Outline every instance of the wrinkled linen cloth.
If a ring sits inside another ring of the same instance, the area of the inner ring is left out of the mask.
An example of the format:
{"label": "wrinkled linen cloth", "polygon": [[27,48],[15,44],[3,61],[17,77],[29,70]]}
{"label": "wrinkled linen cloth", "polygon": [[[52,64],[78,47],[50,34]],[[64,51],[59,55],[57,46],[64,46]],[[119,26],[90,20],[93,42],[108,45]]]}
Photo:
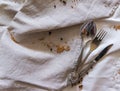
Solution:
{"label": "wrinkled linen cloth", "polygon": [[[120,22],[120,8],[119,6],[120,0],[0,0],[0,91],[52,91],[56,90],[65,91],[103,91],[107,90],[112,91],[120,91],[120,31],[120,27],[118,26]],[[107,54],[93,69],[89,74],[85,76],[82,82],[82,86],[77,85],[73,87],[67,86],[68,75],[69,75],[74,67],[74,65],[77,60],[81,50],[81,45],[80,28],[81,24],[85,21],[89,20],[92,19],[96,22],[98,30],[102,28],[107,31],[107,35],[101,43],[99,47],[94,51],[92,53],[88,59],[88,61],[93,58],[105,47],[110,44],[114,44],[113,46]]]}

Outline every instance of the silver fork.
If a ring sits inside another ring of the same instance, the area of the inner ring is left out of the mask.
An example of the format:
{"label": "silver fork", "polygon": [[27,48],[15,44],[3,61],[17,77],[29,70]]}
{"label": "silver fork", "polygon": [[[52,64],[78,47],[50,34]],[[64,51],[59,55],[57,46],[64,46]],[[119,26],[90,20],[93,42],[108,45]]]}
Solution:
{"label": "silver fork", "polygon": [[79,65],[79,69],[77,70],[80,70],[84,65],[84,64],[88,57],[91,53],[92,52],[99,46],[101,42],[104,38],[106,36],[107,32],[102,29],[102,30],[99,31],[93,40],[92,40],[90,45],[90,49],[88,53],[84,59],[83,59],[81,64]]}

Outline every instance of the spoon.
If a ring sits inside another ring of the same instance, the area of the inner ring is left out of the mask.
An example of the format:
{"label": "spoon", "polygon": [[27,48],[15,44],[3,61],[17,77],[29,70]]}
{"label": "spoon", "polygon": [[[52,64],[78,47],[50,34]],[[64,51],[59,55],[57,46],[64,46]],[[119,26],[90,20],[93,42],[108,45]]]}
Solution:
{"label": "spoon", "polygon": [[81,26],[80,30],[81,32],[80,33],[82,41],[82,44],[81,47],[82,45],[81,49],[81,53],[79,57],[75,67],[75,71],[77,71],[79,66],[82,62],[81,63],[82,59],[82,58],[85,46],[93,39],[96,33],[97,28],[96,30],[96,24],[91,20],[86,22]]}

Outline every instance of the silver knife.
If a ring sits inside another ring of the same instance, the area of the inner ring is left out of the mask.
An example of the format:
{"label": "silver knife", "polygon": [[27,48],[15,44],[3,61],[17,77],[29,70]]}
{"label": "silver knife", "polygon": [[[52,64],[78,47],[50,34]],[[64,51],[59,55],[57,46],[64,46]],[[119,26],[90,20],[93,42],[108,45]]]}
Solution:
{"label": "silver knife", "polygon": [[88,63],[86,64],[89,64],[85,67],[86,68],[81,71],[80,72],[77,80],[76,80],[72,82],[72,86],[78,83],[80,83],[85,75],[89,73],[88,72],[92,69],[90,68],[94,68],[92,67],[95,66],[100,60],[109,50],[113,45],[114,44],[111,44],[109,45],[102,50],[95,59],[91,61]]}

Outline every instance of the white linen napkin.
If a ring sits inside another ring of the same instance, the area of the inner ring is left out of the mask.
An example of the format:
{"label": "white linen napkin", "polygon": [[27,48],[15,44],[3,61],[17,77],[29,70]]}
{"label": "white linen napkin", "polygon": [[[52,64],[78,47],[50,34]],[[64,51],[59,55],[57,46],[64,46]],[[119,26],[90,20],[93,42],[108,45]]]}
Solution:
{"label": "white linen napkin", "polygon": [[[1,8],[0,9],[1,14],[0,15],[1,34],[0,41],[0,91],[32,91],[55,90],[59,90],[67,86],[67,79],[68,75],[71,71],[74,66],[74,64],[78,57],[80,53],[81,41],[79,33],[80,23],[90,19],[98,19],[110,17],[112,16],[118,7],[119,3],[119,0],[85,0],[87,1],[81,0],[24,0],[19,1],[17,0],[1,0],[0,3]],[[85,77],[85,80],[83,82],[84,87],[84,91],[99,91],[104,91],[104,89],[108,88],[112,91],[115,88],[110,87],[112,83],[108,84],[107,80],[103,78],[102,82],[97,84],[95,83],[102,79],[96,78],[99,74],[97,73],[103,70],[108,70],[104,68],[106,63],[112,62],[108,60],[113,60],[113,58],[118,59],[118,56],[111,53],[116,53],[115,50],[118,50],[117,44],[119,44],[119,40],[117,40],[119,36],[119,31],[115,32],[113,28],[113,32],[108,34],[108,38],[106,37],[99,48],[95,51],[91,55],[88,60],[92,57],[99,53],[102,48],[111,43],[115,44],[109,53],[115,56],[111,57],[110,55],[104,58],[103,63],[98,64],[90,74],[89,73],[90,77]],[[99,88],[104,83],[109,85]],[[111,63],[108,67],[114,67]],[[109,74],[103,74],[106,78]],[[119,82],[116,87],[119,89]],[[69,90],[69,87],[65,89],[65,90]],[[110,28],[104,28],[107,30]],[[105,21],[102,23],[99,24],[103,24]],[[113,36],[116,35],[116,37]]]}

